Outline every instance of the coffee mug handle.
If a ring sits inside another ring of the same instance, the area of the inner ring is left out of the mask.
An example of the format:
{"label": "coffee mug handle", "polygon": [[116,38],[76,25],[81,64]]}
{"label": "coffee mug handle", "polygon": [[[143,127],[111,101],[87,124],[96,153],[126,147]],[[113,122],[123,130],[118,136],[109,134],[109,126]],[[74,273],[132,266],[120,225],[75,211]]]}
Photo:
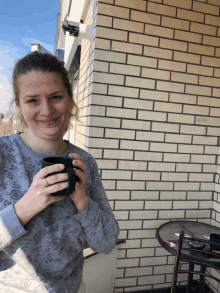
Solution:
{"label": "coffee mug handle", "polygon": [[68,177],[69,184],[67,189],[67,193],[69,194],[73,194],[72,193],[75,189],[76,177],[74,169],[71,167],[67,166],[66,169]]}

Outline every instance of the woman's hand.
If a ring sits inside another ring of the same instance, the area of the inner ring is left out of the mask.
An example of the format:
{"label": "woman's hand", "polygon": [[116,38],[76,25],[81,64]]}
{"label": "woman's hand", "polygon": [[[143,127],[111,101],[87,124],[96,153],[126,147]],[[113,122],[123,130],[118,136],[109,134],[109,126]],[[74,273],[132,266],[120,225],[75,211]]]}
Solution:
{"label": "woman's hand", "polygon": [[76,182],[74,191],[70,196],[71,199],[75,204],[79,212],[85,209],[87,205],[88,199],[85,192],[86,176],[86,166],[83,161],[83,158],[79,157],[81,156],[75,153],[73,153],[68,156],[72,159],[73,159],[73,166],[79,168],[79,169],[74,168],[75,173],[78,178],[79,178],[79,182]]}
{"label": "woman's hand", "polygon": [[68,188],[68,175],[65,173],[60,173],[48,176],[45,181],[45,177],[51,173],[59,172],[63,170],[64,166],[60,168],[60,164],[54,164],[56,165],[49,166],[42,169],[34,177],[31,186],[27,192],[19,201],[14,204],[14,208],[18,218],[23,226],[32,218],[37,214],[44,210],[47,206],[54,202],[62,200],[66,196],[51,196],[51,194],[64,189]]}

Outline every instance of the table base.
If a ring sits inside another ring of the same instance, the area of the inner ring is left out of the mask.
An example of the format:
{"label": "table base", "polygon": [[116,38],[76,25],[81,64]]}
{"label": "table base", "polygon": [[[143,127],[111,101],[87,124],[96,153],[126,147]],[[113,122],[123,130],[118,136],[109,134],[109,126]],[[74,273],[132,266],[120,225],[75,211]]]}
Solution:
{"label": "table base", "polygon": [[[191,287],[190,289],[186,289],[186,293],[200,293],[201,290],[199,289],[201,289],[200,284],[200,282],[198,281],[193,280],[192,283]],[[202,293],[214,293],[205,283],[203,286]]]}
{"label": "table base", "polygon": [[[201,282],[194,280],[191,281],[191,286],[189,290],[186,286],[185,288],[181,286],[181,288],[180,290],[178,285],[177,288],[176,292],[179,293],[200,293],[200,288],[201,290],[200,283]],[[215,293],[205,284],[203,285],[203,289],[202,293]],[[170,293],[171,289],[169,289],[165,292],[167,293]],[[153,290],[152,293],[154,292]]]}

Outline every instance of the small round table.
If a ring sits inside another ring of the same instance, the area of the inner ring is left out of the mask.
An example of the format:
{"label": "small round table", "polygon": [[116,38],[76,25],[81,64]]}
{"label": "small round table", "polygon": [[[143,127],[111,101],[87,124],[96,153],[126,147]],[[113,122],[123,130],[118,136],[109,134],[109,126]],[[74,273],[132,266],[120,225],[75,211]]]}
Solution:
{"label": "small round table", "polygon": [[[180,232],[180,230],[184,230],[186,235],[197,238],[201,239],[205,239],[204,236],[210,236],[210,234],[215,233],[220,234],[220,228],[207,224],[199,222],[179,220],[180,221],[172,221],[164,224],[159,227],[156,232],[156,236],[158,240],[162,247],[175,256],[177,251],[178,237],[174,234]],[[180,260],[187,260],[198,261],[203,262],[204,266],[201,266],[201,272],[204,273],[205,269],[205,264],[209,264],[214,265],[220,269],[220,258],[213,258],[209,257],[204,253],[207,251],[211,251],[209,244],[206,244],[206,247],[200,252],[187,251],[183,250],[181,253],[181,257]],[[193,278],[193,274],[189,274],[188,285],[188,290],[192,283]],[[182,248],[191,248],[187,241],[184,241]],[[173,248],[167,243],[163,241],[166,240],[175,244]],[[193,271],[194,269],[194,264],[190,262],[190,270]],[[204,278],[202,275],[200,278],[201,285],[203,286]]]}

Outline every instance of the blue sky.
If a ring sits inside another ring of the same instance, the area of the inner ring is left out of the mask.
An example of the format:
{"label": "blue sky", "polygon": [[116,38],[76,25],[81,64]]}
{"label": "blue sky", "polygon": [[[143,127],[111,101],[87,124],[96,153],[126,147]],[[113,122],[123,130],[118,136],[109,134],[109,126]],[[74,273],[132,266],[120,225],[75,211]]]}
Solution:
{"label": "blue sky", "polygon": [[0,97],[0,112],[9,110],[8,106],[8,102],[11,97],[11,90],[10,79],[12,75],[13,67],[16,60],[21,58],[31,51],[31,43],[38,43],[51,53],[54,54],[56,30],[57,14],[59,10],[59,0],[40,0],[36,1],[24,0],[5,0],[3,5],[1,5],[0,18]]}

